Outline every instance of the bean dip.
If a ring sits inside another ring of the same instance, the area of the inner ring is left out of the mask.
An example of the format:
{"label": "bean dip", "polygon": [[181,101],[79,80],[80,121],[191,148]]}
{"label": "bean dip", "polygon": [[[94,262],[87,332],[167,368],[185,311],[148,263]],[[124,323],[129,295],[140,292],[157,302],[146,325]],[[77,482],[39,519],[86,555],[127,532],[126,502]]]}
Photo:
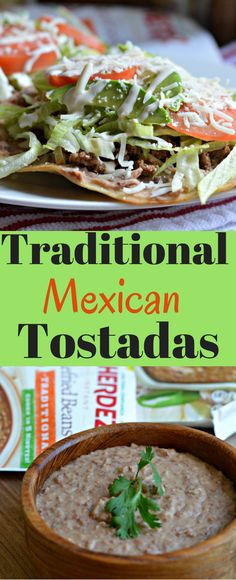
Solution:
{"label": "bean dip", "polygon": [[118,538],[116,529],[109,527],[110,514],[105,511],[105,505],[108,499],[108,487],[119,474],[132,479],[135,473],[141,452],[145,447],[132,445],[99,450],[80,457],[55,472],[47,479],[37,497],[37,508],[42,518],[55,532],[81,547],[89,550],[122,555],[149,554],[158,554],[194,545],[214,535],[235,518],[236,494],[233,484],[218,470],[188,453],[181,453],[171,449],[154,448],[155,457],[153,461],[161,476],[165,491],[164,496],[160,498],[156,495],[150,466],[146,466],[142,472],[142,478],[150,497],[158,501],[161,509],[159,516],[163,527],[153,530],[137,517],[141,527],[141,533],[137,538],[125,540]]}
{"label": "bean dip", "polygon": [[12,413],[10,403],[6,393],[2,386],[0,384],[0,453],[6,445],[9,439],[11,433],[12,425]]}

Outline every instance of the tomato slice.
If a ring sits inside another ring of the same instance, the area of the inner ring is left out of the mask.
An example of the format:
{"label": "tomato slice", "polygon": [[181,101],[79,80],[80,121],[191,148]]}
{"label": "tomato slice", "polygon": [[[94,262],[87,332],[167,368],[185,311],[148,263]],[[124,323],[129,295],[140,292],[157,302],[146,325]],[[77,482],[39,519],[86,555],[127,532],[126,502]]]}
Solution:
{"label": "tomato slice", "polygon": [[36,72],[51,66],[55,64],[58,58],[58,54],[56,50],[54,52],[52,49],[52,51],[41,53],[34,62],[32,66],[31,72]]}
{"label": "tomato slice", "polygon": [[[112,71],[109,73],[98,73],[91,76],[90,80],[100,79],[121,80],[131,80],[134,76],[138,68],[134,66],[124,70],[120,72]],[[59,87],[75,83],[79,80],[80,76],[71,76],[50,74],[48,77],[49,83],[55,87]]]}
{"label": "tomato slice", "polygon": [[105,53],[105,46],[100,39],[93,35],[87,34],[73,26],[66,23],[57,23],[57,29],[60,34],[63,34],[73,39],[76,45],[84,45],[101,53]]}
{"label": "tomato slice", "polygon": [[[0,46],[0,65],[7,76],[17,72],[23,72],[28,61],[33,59],[31,72],[35,72],[41,69],[49,67],[56,63],[58,56],[58,52],[56,47],[57,41],[54,33],[49,30],[45,31],[46,37],[42,39],[42,33],[39,36],[40,28],[42,32],[44,27],[39,25],[44,22],[51,23],[54,19],[51,15],[44,15],[35,22],[35,30],[29,30],[25,27],[21,25],[7,25],[0,34],[0,38],[5,38],[5,44]],[[96,50],[101,53],[105,53],[105,46],[96,35],[91,32],[86,33],[65,22],[57,22],[55,18],[55,29],[59,33],[73,39],[76,45],[84,45]],[[55,46],[55,50],[51,50],[48,52],[39,51],[39,55],[34,53],[45,44],[51,44]],[[28,32],[33,39],[31,41],[23,40],[22,35],[26,38]],[[67,84],[74,81],[69,80],[61,84]],[[9,44],[6,43],[9,36]],[[14,36],[15,42],[12,41]],[[54,86],[62,86],[57,84]]]}
{"label": "tomato slice", "polygon": [[1,50],[0,51],[0,66],[6,75],[10,75],[15,73],[18,72],[23,72],[28,59],[28,54],[27,56],[24,52],[16,51],[12,50],[10,54],[3,54]]}
{"label": "tomato slice", "polygon": [[[7,50],[2,46],[0,46],[0,66],[6,75],[10,75],[19,72],[23,72],[28,61],[32,58],[34,58],[34,53],[44,45],[48,45],[49,41],[45,39],[44,41],[18,42],[7,46]],[[33,61],[31,72],[35,72],[41,69],[52,65],[56,63],[58,57],[56,48],[46,52],[39,53]]]}
{"label": "tomato slice", "polygon": [[96,31],[94,23],[90,18],[86,18],[86,17],[81,19],[83,23],[88,29],[92,34],[96,35]]}
{"label": "tomato slice", "polygon": [[[106,48],[104,44],[96,35],[87,33],[73,26],[66,22],[55,22],[55,28],[59,34],[63,34],[69,38],[72,38],[77,46],[84,45],[101,53],[105,52]],[[41,17],[38,21],[39,23],[48,22],[53,22],[53,17],[49,16],[50,15],[46,15]]]}
{"label": "tomato slice", "polygon": [[[223,125],[221,130],[216,128],[211,124],[209,114],[207,117],[207,124],[201,127],[194,125],[194,121],[190,120],[190,127],[187,127],[184,121],[184,117],[179,114],[189,112],[194,112],[194,109],[190,109],[189,105],[188,107],[182,105],[178,112],[169,111],[170,116],[172,121],[167,125],[172,128],[178,132],[200,139],[204,141],[225,141],[236,140],[236,109],[225,108],[222,112],[231,117],[232,119],[232,123],[230,123],[230,128],[234,129],[235,134],[231,134],[225,131]],[[214,118],[218,124],[220,119],[223,119],[215,113]],[[226,120],[223,121],[227,122]]]}
{"label": "tomato slice", "polygon": [[138,67],[134,66],[123,70],[119,72],[115,71],[111,71],[110,73],[101,73],[95,74],[91,76],[91,80],[93,80],[97,78],[103,79],[120,80],[131,80],[134,76],[136,74],[137,68]]}

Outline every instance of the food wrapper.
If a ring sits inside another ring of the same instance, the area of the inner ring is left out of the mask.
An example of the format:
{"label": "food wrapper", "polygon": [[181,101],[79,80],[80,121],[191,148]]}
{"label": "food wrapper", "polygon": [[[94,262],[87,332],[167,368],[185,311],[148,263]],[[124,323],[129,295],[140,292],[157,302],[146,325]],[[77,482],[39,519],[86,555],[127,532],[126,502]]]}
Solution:
{"label": "food wrapper", "polygon": [[136,420],[136,381],[134,372],[131,368],[121,367],[68,367],[5,367],[0,369],[0,470],[25,471],[35,457],[56,441],[77,432],[91,428],[110,424]]}
{"label": "food wrapper", "polygon": [[137,421],[176,423],[197,427],[208,428],[213,428],[216,436],[222,439],[226,439],[236,432],[236,383],[232,382],[210,383],[192,384],[194,383],[171,383],[154,380],[141,368],[137,368],[136,372],[138,385],[137,390]]}

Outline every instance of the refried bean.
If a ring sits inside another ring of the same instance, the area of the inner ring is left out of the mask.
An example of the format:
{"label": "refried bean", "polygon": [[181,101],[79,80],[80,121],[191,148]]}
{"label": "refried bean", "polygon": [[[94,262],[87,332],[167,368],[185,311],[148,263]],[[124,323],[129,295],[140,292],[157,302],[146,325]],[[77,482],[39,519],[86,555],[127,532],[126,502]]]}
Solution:
{"label": "refried bean", "polygon": [[0,453],[6,445],[9,439],[11,433],[12,425],[12,413],[10,404],[6,392],[0,384]]}
{"label": "refried bean", "polygon": [[165,491],[163,498],[154,494],[151,466],[146,466],[142,471],[142,480],[149,492],[148,496],[158,501],[161,509],[159,515],[162,524],[161,528],[152,530],[137,516],[141,529],[140,535],[134,539],[123,540],[118,537],[116,529],[109,527],[110,515],[104,508],[108,499],[108,486],[121,474],[131,479],[135,474],[143,446],[132,445],[99,450],[82,456],[64,466],[49,477],[45,482],[37,497],[37,508],[42,518],[56,533],[83,548],[93,551],[126,556],[141,554],[159,554],[191,546],[203,541],[217,533],[235,518],[236,494],[233,484],[218,470],[188,453],[181,453],[171,449],[154,448],[155,456],[154,463],[162,479]]}

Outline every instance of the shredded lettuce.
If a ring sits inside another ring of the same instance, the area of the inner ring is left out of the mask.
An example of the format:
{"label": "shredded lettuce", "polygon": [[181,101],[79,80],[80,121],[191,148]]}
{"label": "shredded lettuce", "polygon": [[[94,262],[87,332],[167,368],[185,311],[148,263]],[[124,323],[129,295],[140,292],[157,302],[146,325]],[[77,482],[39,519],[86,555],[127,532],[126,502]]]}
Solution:
{"label": "shredded lettuce", "polygon": [[123,119],[118,121],[118,127],[121,131],[126,132],[126,134],[134,137],[145,138],[152,138],[153,136],[153,125],[144,125],[138,122],[134,119],[128,121]]}
{"label": "shredded lettuce", "polygon": [[5,125],[9,124],[7,123],[15,122],[22,114],[23,113],[27,111],[26,107],[24,108],[17,105],[11,104],[0,104],[0,116],[1,122]]}
{"label": "shredded lettuce", "polygon": [[18,123],[19,127],[19,132],[16,128],[16,135],[20,134],[20,130],[26,128],[30,129],[36,126],[44,129],[44,134],[48,139],[50,132],[48,126],[53,127],[58,124],[58,120],[52,114],[60,112],[60,107],[52,102],[47,102],[40,105],[34,105],[25,109],[20,108],[22,113],[19,117]]}
{"label": "shredded lettuce", "polygon": [[60,147],[71,153],[76,153],[79,149],[78,142],[73,132],[73,123],[66,121],[62,121],[57,124],[52,131],[49,139],[45,147],[48,149],[54,150],[58,147]]}
{"label": "shredded lettuce", "polygon": [[208,200],[211,195],[225,186],[231,180],[236,178],[236,147],[235,145],[230,153],[215,169],[210,172],[202,179],[198,185],[198,191],[200,199],[203,204]]}
{"label": "shredded lettuce", "polygon": [[107,159],[113,160],[114,156],[113,151],[115,146],[112,139],[106,140],[99,136],[93,136],[93,134],[89,134],[85,135],[78,129],[73,128],[69,122],[65,121],[58,124],[56,126],[53,130],[49,139],[44,148],[54,150],[59,147],[60,147],[70,153],[78,153],[81,149],[88,153],[93,153],[98,157],[103,157]]}
{"label": "shredded lettuce", "polygon": [[164,139],[160,138],[156,141],[150,141],[146,139],[141,139],[130,137],[128,137],[127,142],[130,145],[139,147],[141,149],[152,151],[157,151],[162,150],[173,151],[175,150],[171,148],[171,144],[165,141]]}
{"label": "shredded lettuce", "polygon": [[176,169],[177,173],[183,175],[183,184],[185,188],[189,191],[194,190],[197,186],[202,176],[201,171],[199,165],[199,153],[197,149],[195,149],[187,152],[183,151],[184,152],[179,153],[176,164]]}
{"label": "shredded lettuce", "polygon": [[52,88],[50,84],[49,84],[45,74],[45,73],[44,69],[42,72],[40,69],[40,71],[33,74],[32,76],[32,80],[33,84],[37,90],[44,93],[51,90]]}
{"label": "shredded lettuce", "polygon": [[82,140],[80,137],[81,148],[85,150],[88,154],[90,152],[94,153],[97,157],[102,157],[110,160],[114,160],[114,152],[115,146],[113,141],[105,141],[100,137],[89,138],[87,142],[87,148],[85,145],[83,139],[84,136],[82,136]]}
{"label": "shredded lettuce", "polygon": [[43,147],[35,135],[32,132],[22,133],[21,138],[26,138],[29,142],[29,149],[21,153],[15,155],[9,156],[3,159],[0,159],[0,179],[8,176],[32,164],[43,152]]}
{"label": "shredded lettuce", "polygon": [[[108,121],[106,120],[105,122],[101,122],[96,128],[96,132],[101,133],[107,133],[114,134],[118,132],[119,132],[119,125],[117,120],[113,121]],[[84,122],[83,125],[84,127]]]}
{"label": "shredded lettuce", "polygon": [[56,164],[61,165],[65,165],[66,161],[65,157],[63,153],[63,151],[61,147],[57,147],[54,151],[54,155],[56,163]]}
{"label": "shredded lettuce", "polygon": [[38,119],[38,115],[36,111],[32,111],[31,113],[26,113],[26,112],[21,115],[19,122],[19,126],[22,130],[23,129],[27,127],[30,128],[37,123]]}
{"label": "shredded lettuce", "polygon": [[177,131],[168,127],[156,127],[154,124],[154,135],[157,136],[161,136],[166,135],[176,137],[182,136],[180,135],[182,134]]}
{"label": "shredded lettuce", "polygon": [[70,84],[71,85],[67,85],[54,89],[51,88],[53,87],[48,87],[48,89],[46,93],[46,97],[51,101],[54,101],[59,103],[62,104],[64,103],[64,97],[68,90],[71,90],[72,85]]}
{"label": "shredded lettuce", "polygon": [[[195,178],[198,171],[198,169],[196,173],[196,163],[198,163],[194,157],[194,152],[197,156],[203,151],[211,151],[218,150],[224,147],[228,142],[211,142],[203,143],[199,140],[195,139],[195,144],[193,143],[187,147],[186,145],[183,150],[183,147],[176,147],[171,150],[171,156],[157,169],[156,176],[162,173],[172,165],[178,164],[178,169],[181,174],[182,172],[182,165],[185,165],[184,173],[185,175],[185,171],[189,172],[189,164],[191,167],[195,162]],[[187,155],[193,156],[186,159],[181,159]],[[187,181],[189,178],[187,176]],[[192,166],[191,170],[192,172]]]}

